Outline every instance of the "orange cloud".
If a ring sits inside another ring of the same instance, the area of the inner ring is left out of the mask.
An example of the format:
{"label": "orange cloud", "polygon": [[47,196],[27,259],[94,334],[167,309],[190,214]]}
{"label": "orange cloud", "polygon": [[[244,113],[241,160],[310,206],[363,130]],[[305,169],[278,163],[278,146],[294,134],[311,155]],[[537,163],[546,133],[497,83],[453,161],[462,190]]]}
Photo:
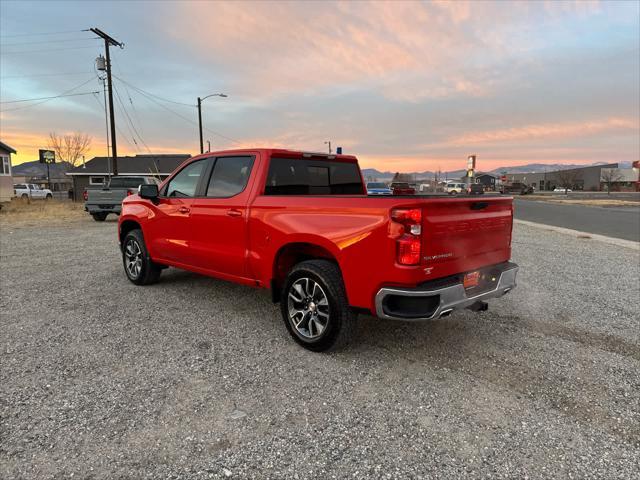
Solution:
{"label": "orange cloud", "polygon": [[444,145],[472,145],[535,139],[554,138],[566,138],[586,136],[604,132],[623,131],[621,132],[636,131],[640,130],[640,125],[637,119],[621,118],[612,117],[607,119],[583,122],[569,123],[536,124],[513,128],[467,133],[449,138]]}

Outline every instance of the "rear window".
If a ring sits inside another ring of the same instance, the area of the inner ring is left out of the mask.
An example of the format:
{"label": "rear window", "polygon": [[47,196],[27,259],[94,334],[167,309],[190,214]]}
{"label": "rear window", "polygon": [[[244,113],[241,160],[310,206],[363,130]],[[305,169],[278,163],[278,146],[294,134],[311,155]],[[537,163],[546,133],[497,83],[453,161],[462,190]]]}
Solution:
{"label": "rear window", "polygon": [[111,179],[110,184],[109,183],[110,188],[136,188],[141,184],[145,183],[143,177],[133,177],[119,178],[115,177]]}
{"label": "rear window", "polygon": [[367,188],[371,188],[382,189],[387,188],[387,185],[383,183],[368,183],[367,186]]}
{"label": "rear window", "polygon": [[272,158],[270,164],[265,190],[265,195],[363,195],[363,187],[359,171],[356,163],[350,163],[330,161],[318,161],[302,159],[290,159]]}

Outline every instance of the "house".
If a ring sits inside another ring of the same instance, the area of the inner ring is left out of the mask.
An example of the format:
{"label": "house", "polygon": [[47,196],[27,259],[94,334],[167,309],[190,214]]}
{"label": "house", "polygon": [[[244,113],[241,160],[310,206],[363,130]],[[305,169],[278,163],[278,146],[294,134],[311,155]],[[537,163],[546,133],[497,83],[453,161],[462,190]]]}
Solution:
{"label": "house", "polygon": [[13,187],[11,155],[17,153],[15,149],[0,141],[0,203],[10,201],[13,196],[14,191]]}
{"label": "house", "polygon": [[[164,180],[183,162],[192,156],[188,154],[160,154],[156,155],[138,154],[140,155],[118,157],[118,175],[137,175],[154,176]],[[83,191],[91,187],[99,187],[107,184],[112,170],[110,157],[95,157],[84,164],[74,168],[67,173],[73,180],[73,195],[74,201],[83,201]]]}
{"label": "house", "polygon": [[483,185],[484,190],[496,191],[496,187],[497,177],[494,175],[487,173],[478,173],[475,177],[475,183],[479,183]]}

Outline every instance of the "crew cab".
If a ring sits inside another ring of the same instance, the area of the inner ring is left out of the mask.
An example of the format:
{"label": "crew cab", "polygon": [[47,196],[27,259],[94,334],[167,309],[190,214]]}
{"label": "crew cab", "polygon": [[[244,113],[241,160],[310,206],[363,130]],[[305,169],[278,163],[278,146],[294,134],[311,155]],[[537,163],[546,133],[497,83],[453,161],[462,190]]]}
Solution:
{"label": "crew cab", "polygon": [[91,215],[95,221],[105,221],[107,215],[112,213],[118,215],[120,214],[122,201],[127,196],[137,193],[138,187],[142,184],[158,184],[159,182],[155,177],[149,176],[113,176],[106,187],[85,190],[85,200],[84,209]]}
{"label": "crew cab", "polygon": [[313,352],[347,345],[354,332],[358,313],[366,312],[388,320],[420,321],[441,318],[458,309],[485,310],[487,298],[500,297],[515,287],[518,267],[510,261],[513,199],[499,194],[476,196],[442,194],[368,197],[356,157],[348,155],[332,155],[277,149],[245,149],[209,153],[188,159],[159,186],[153,183],[140,185],[139,193],[123,199],[118,231],[125,274],[137,286],[157,282],[164,267],[175,267],[259,288],[270,289],[274,302],[279,302],[284,324],[295,341]]}
{"label": "crew cab", "polygon": [[24,199],[41,199],[48,200],[52,198],[52,191],[49,189],[44,189],[39,187],[41,186],[34,184],[14,184],[14,195],[19,198]]}

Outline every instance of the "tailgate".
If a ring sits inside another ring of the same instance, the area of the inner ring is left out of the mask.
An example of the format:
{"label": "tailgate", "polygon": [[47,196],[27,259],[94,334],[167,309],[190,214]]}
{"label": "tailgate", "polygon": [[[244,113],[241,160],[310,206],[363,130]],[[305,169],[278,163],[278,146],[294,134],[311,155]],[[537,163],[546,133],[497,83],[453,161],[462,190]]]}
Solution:
{"label": "tailgate", "polygon": [[87,202],[91,203],[120,204],[126,196],[127,189],[101,189],[97,190],[87,190],[88,198]]}
{"label": "tailgate", "polygon": [[422,209],[423,222],[422,227],[422,261],[425,266],[432,267],[438,276],[470,271],[485,266],[499,263],[510,260],[510,252],[512,221],[512,197],[471,197],[431,200]]}

